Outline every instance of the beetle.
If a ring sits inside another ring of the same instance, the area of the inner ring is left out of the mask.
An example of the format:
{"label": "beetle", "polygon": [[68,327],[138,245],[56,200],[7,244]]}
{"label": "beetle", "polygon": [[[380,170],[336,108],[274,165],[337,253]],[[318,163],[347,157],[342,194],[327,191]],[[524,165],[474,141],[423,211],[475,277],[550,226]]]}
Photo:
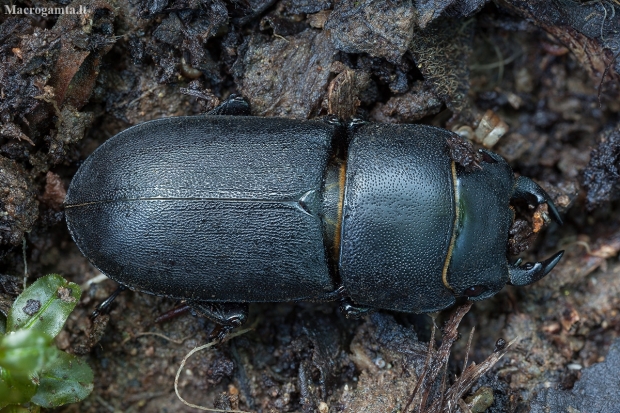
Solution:
{"label": "beetle", "polygon": [[246,100],[234,95],[216,109],[204,116],[164,118],[133,126],[108,140],[86,159],[73,178],[66,197],[65,213],[69,231],[80,250],[99,270],[122,285],[141,292],[185,300],[192,309],[220,325],[220,338],[247,319],[249,302],[317,301],[339,300],[346,316],[356,317],[376,308],[414,313],[431,312],[450,307],[460,295],[477,301],[494,295],[506,284],[525,286],[545,276],[560,260],[563,250],[540,263],[510,263],[505,253],[509,230],[515,216],[509,202],[521,198],[533,206],[546,203],[552,217],[561,224],[561,217],[546,191],[527,177],[516,178],[506,161],[497,154],[483,149],[478,168],[464,168],[449,156],[446,141],[455,136],[447,130],[423,125],[376,124],[354,121],[346,125],[335,119],[302,121],[280,118],[251,117]]}

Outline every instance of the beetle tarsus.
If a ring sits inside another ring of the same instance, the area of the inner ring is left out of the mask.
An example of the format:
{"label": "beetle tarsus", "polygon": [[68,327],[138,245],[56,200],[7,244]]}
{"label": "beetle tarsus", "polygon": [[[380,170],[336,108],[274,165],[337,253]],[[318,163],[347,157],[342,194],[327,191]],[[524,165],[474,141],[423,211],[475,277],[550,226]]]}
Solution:
{"label": "beetle tarsus", "polygon": [[348,136],[353,136],[356,130],[360,128],[364,125],[368,123],[368,122],[364,117],[360,116],[355,116],[346,124],[347,132]]}
{"label": "beetle tarsus", "polygon": [[235,94],[231,94],[228,99],[225,100],[219,105],[207,113],[207,115],[217,115],[240,116],[250,116],[251,114],[249,103],[240,95]]}
{"label": "beetle tarsus", "polygon": [[343,122],[337,115],[331,114],[323,117],[322,120],[323,121],[328,124],[338,126],[343,126]]}
{"label": "beetle tarsus", "polygon": [[361,306],[353,303],[350,298],[342,298],[340,304],[340,311],[344,313],[345,317],[349,319],[358,319],[362,317],[375,311],[375,309],[371,307]]}
{"label": "beetle tarsus", "polygon": [[91,321],[92,320],[96,319],[99,315],[104,314],[110,311],[111,305],[118,295],[129,288],[121,284],[120,283],[116,290],[105,299],[92,313],[90,317]]}
{"label": "beetle tarsus", "polygon": [[531,284],[534,282],[539,280],[549,273],[556,265],[560,260],[564,253],[564,251],[560,251],[542,262],[533,263],[529,262],[520,266],[522,260],[519,258],[515,264],[509,266],[509,277],[510,279],[509,284],[517,286],[523,286]]}
{"label": "beetle tarsus", "polygon": [[516,181],[511,199],[519,198],[517,199],[524,199],[528,204],[536,206],[541,204],[546,203],[553,219],[561,225],[563,222],[557,209],[553,202],[545,190],[536,183],[527,177],[521,176]]}
{"label": "beetle tarsus", "polygon": [[233,329],[242,325],[247,321],[249,309],[248,303],[228,303],[214,302],[188,301],[188,305],[199,315],[209,319],[217,324],[216,328],[210,333],[210,338],[222,342]]}
{"label": "beetle tarsus", "polygon": [[219,344],[220,343],[222,343],[234,328],[233,326],[217,325],[216,325],[209,335],[209,339],[208,337],[209,342],[214,341]]}

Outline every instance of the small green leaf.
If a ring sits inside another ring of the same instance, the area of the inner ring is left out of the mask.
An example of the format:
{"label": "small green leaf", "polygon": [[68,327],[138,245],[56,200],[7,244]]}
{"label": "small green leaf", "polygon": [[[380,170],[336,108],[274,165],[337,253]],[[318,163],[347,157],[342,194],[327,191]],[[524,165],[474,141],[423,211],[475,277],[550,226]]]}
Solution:
{"label": "small green leaf", "polygon": [[25,403],[31,400],[37,389],[37,386],[28,375],[11,375],[9,371],[0,367],[0,408],[13,404]]}
{"label": "small green leaf", "polygon": [[28,376],[34,374],[42,368],[56,355],[57,348],[50,346],[51,338],[43,333],[31,330],[19,330],[21,331],[8,333],[0,339],[0,366],[7,370],[13,377],[18,376]]}
{"label": "small green leaf", "polygon": [[[89,366],[79,358],[61,351],[51,344],[52,340],[61,330],[67,318],[79,300],[81,292],[76,284],[68,282],[58,275],[49,275],[38,280],[17,297],[6,319],[6,335],[0,335],[0,413],[37,413],[41,406],[49,408],[82,400],[93,390],[93,373]],[[31,402],[30,408],[15,405]]]}
{"label": "small green leaf", "polygon": [[0,409],[0,413],[31,413],[38,412],[39,410],[38,406],[34,406],[30,409],[17,405],[11,405]]}
{"label": "small green leaf", "polygon": [[51,364],[49,364],[39,373],[39,386],[36,393],[30,401],[46,408],[52,408],[65,404],[79,402],[88,396],[93,388],[93,372],[87,363],[73,355],[58,350],[58,355]]}
{"label": "small green leaf", "polygon": [[30,329],[42,332],[52,337],[56,336],[61,330],[67,318],[80,299],[81,291],[78,285],[67,281],[57,274],[51,274],[39,279],[21,293],[17,298],[9,312],[7,323],[7,331],[16,331],[20,329]]}

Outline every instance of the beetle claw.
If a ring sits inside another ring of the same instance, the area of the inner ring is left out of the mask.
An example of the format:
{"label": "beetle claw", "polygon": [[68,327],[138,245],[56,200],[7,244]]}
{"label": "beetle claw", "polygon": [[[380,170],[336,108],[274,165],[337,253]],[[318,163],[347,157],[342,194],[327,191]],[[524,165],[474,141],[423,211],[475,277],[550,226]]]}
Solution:
{"label": "beetle claw", "polygon": [[94,310],[90,316],[90,320],[94,320],[102,314],[105,314],[109,312],[111,308],[111,305],[116,298],[117,298],[119,294],[128,289],[125,285],[119,284],[116,290],[111,294]]}
{"label": "beetle claw", "polygon": [[249,103],[240,95],[232,94],[218,106],[206,113],[206,115],[213,116],[221,115],[232,116],[250,116],[251,114]]}
{"label": "beetle claw", "polygon": [[549,273],[556,265],[560,260],[564,253],[564,251],[560,251],[544,261],[533,263],[530,262],[520,265],[522,260],[519,258],[515,264],[509,266],[509,276],[510,280],[508,284],[519,286],[523,286],[531,284],[534,282],[539,280]]}
{"label": "beetle claw", "polygon": [[342,298],[340,306],[340,311],[345,314],[345,317],[349,319],[359,319],[366,315],[371,313],[375,311],[375,309],[371,307],[357,305],[353,303],[353,301],[349,298]]}
{"label": "beetle claw", "polygon": [[217,345],[222,344],[227,337],[234,328],[233,326],[220,325],[216,325],[209,335],[209,342],[215,342]]}
{"label": "beetle claw", "polygon": [[538,205],[546,203],[553,219],[561,225],[563,222],[557,209],[550,197],[542,187],[527,177],[521,176],[516,181],[512,195],[512,199],[518,198],[523,199],[531,205]]}

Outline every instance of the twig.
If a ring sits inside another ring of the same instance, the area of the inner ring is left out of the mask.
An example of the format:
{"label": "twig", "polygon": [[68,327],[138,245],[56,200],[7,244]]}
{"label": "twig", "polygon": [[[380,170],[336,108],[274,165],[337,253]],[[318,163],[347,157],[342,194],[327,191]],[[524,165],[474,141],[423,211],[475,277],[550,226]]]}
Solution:
{"label": "twig", "polygon": [[[203,345],[195,348],[188,353],[183,359],[177,371],[175,378],[174,384],[175,392],[178,398],[187,406],[202,410],[214,412],[218,412],[247,413],[252,413],[247,411],[235,410],[225,410],[208,408],[190,403],[181,397],[178,387],[178,383],[181,372],[186,362],[190,356],[199,351],[205,349],[212,347],[219,343],[215,340]],[[226,341],[246,333],[253,329],[249,328],[234,333],[229,335],[226,339]]]}
{"label": "twig", "polygon": [[446,324],[442,338],[442,343],[437,351],[436,356],[432,361],[431,366],[431,374],[427,381],[429,385],[427,386],[423,403],[422,408],[426,408],[426,400],[431,389],[432,384],[435,380],[443,366],[447,364],[451,349],[453,344],[458,338],[458,326],[465,315],[470,309],[473,304],[471,301],[466,304],[458,308],[451,316]]}
{"label": "twig", "polygon": [[105,408],[111,412],[112,413],[116,413],[120,411],[114,406],[109,403],[100,396],[98,395],[94,395],[95,399],[98,402]]}
{"label": "twig", "polygon": [[83,283],[80,287],[82,291],[84,291],[88,289],[92,284],[97,284],[104,281],[109,279],[105,274],[99,273],[99,274]]}
{"label": "twig", "polygon": [[466,350],[463,368],[463,372],[467,367],[468,359],[468,357],[471,347],[471,345],[473,337],[475,330],[475,326],[473,326],[469,336],[467,345]]}
{"label": "twig", "polygon": [[128,107],[132,106],[135,103],[139,101],[147,96],[161,86],[159,85],[157,85],[145,91],[139,96],[128,103],[127,106]]}
{"label": "twig", "polygon": [[27,288],[28,270],[27,258],[26,253],[26,249],[27,247],[25,235],[22,238],[22,248],[23,256],[24,272],[23,283],[23,287],[24,291]]}
{"label": "twig", "polygon": [[417,382],[408,402],[403,410],[403,413],[406,413],[410,406],[413,402],[418,393],[420,387],[425,378],[430,362],[431,356],[434,351],[434,340],[436,327],[434,322],[433,322],[427,355],[422,373],[417,379]]}
{"label": "twig", "polygon": [[601,78],[598,89],[597,96],[599,103],[599,108],[602,107],[601,97],[602,87],[605,78],[610,68],[615,61],[620,55],[620,49],[613,57],[609,64],[606,66]]}
{"label": "twig", "polygon": [[[462,397],[480,377],[487,373],[506,353],[521,337],[518,337],[513,340],[503,349],[493,353],[484,360],[481,364],[477,365],[474,363],[467,367],[464,372],[460,375],[455,383],[448,389],[447,394],[448,403],[452,406],[456,406]],[[428,413],[441,413],[450,412],[453,410],[444,410],[441,405],[435,402],[427,412]]]}
{"label": "twig", "polygon": [[129,341],[136,338],[143,336],[154,336],[162,338],[170,342],[177,344],[181,344],[186,340],[193,336],[187,336],[179,340],[175,340],[168,337],[163,334],[154,332],[141,332],[136,334],[125,339],[121,344],[122,345],[126,344]]}
{"label": "twig", "polygon": [[472,411],[471,410],[463,399],[459,399],[458,402],[457,402],[463,413],[472,413]]}

